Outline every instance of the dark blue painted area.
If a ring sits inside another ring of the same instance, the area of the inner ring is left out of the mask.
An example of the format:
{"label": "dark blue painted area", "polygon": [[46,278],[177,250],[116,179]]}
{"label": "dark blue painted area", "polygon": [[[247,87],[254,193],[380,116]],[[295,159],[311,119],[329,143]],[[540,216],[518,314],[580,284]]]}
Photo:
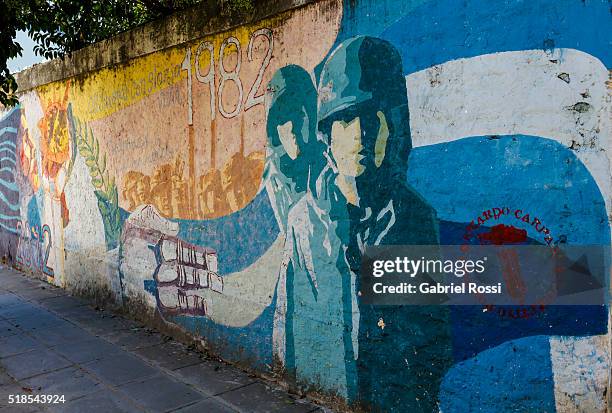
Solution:
{"label": "dark blue painted area", "polygon": [[390,41],[399,49],[403,59],[404,70],[407,74],[455,59],[472,57],[496,52],[560,48],[573,48],[595,56],[608,68],[612,67],[612,22],[611,3],[606,0],[544,0],[535,2],[526,0],[508,0],[498,1],[476,0],[409,1],[399,0],[345,0],[343,18],[340,31],[333,49],[345,39],[358,35],[370,35],[380,37]]}
{"label": "dark blue painted area", "polygon": [[151,280],[144,280],[143,283],[144,290],[152,295],[152,296],[157,297],[157,286],[155,280],[149,279]]}
{"label": "dark blue painted area", "polygon": [[499,308],[495,308],[492,312],[483,312],[483,306],[458,306],[451,308],[451,325],[453,341],[453,355],[456,362],[461,361],[475,356],[482,351],[499,345],[509,340],[537,335],[558,336],[587,336],[607,333],[607,308],[603,306],[550,306],[541,311],[536,311],[534,316],[527,318],[512,318],[506,314],[511,307],[504,306],[506,313],[502,317],[498,312]]}
{"label": "dark blue painted area", "polygon": [[449,370],[442,383],[440,393],[440,411],[447,413],[481,412],[486,413],[511,412],[556,412],[554,393],[554,388],[549,339],[545,335],[525,339],[513,340],[479,354],[474,358],[455,365]]}
{"label": "dark blue painted area", "polygon": [[198,221],[188,220],[173,220],[181,225],[178,237],[190,243],[215,249],[218,255],[219,269],[220,274],[223,275],[243,270],[260,258],[270,247],[279,234],[279,229],[265,188],[244,208],[227,216],[216,219]]}
{"label": "dark blue painted area", "polygon": [[[513,136],[463,138],[457,141],[413,149],[409,160],[408,182],[433,205],[441,219],[440,230],[441,244],[465,244],[463,237],[468,224],[485,210],[496,207],[520,208],[540,218],[550,229],[555,239],[564,234],[569,244],[598,245],[610,245],[610,234],[603,197],[589,172],[572,151],[549,139],[519,135]],[[454,359],[460,361],[473,357],[482,351],[499,345],[507,340],[538,335],[558,335],[581,336],[607,333],[607,308],[600,306],[566,306],[548,307],[531,317],[518,319],[482,311],[483,307],[452,307],[451,315]],[[542,235],[511,217],[500,221],[527,229],[532,243],[542,243]],[[445,165],[440,174],[431,174],[439,165]]]}
{"label": "dark blue painted area", "polygon": [[[607,308],[603,306],[548,306],[542,310],[538,309],[530,318],[517,318],[517,307],[504,306],[495,308],[492,312],[483,312],[483,306],[456,306],[451,308],[451,325],[454,361],[458,362],[471,358],[483,351],[501,344],[509,340],[525,337],[540,335],[583,336],[606,334],[607,330]],[[442,244],[451,245],[457,245],[464,244],[463,237],[468,223],[460,223],[445,221],[440,221],[440,236]],[[529,243],[538,243],[534,239],[528,239]],[[498,314],[502,308],[503,314]]]}

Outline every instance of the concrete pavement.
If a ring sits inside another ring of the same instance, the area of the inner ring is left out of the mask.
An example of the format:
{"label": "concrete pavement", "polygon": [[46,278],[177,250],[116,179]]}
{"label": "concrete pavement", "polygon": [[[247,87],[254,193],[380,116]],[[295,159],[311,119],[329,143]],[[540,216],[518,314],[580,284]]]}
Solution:
{"label": "concrete pavement", "polygon": [[[306,400],[298,400],[267,382],[253,377],[236,368],[208,358],[204,355],[141,325],[108,312],[94,310],[85,301],[70,296],[63,290],[23,275],[4,266],[0,271],[0,412],[123,412],[291,412],[300,413],[324,411]],[[48,395],[64,395],[65,403],[9,404],[9,395],[35,396]]]}

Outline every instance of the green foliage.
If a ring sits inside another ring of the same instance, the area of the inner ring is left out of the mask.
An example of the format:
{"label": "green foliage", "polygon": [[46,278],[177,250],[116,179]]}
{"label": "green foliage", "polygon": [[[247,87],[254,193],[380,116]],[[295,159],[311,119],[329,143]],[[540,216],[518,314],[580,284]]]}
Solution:
{"label": "green foliage", "polygon": [[3,0],[0,4],[0,104],[7,106],[13,106],[18,103],[16,95],[17,85],[15,78],[11,75],[7,65],[9,59],[21,56],[22,52],[22,47],[14,41],[17,31],[27,29],[26,17],[30,11],[31,2],[26,0]]}
{"label": "green foliage", "polygon": [[121,217],[118,199],[118,192],[114,177],[109,177],[107,169],[106,154],[100,155],[99,144],[98,140],[94,137],[92,130],[72,116],[71,108],[68,113],[70,123],[71,133],[75,138],[79,154],[83,157],[88,168],[95,194],[98,201],[98,207],[103,221],[105,233],[105,238],[108,250],[117,247],[121,231]]}
{"label": "green foliage", "polygon": [[202,0],[56,0],[39,2],[35,24],[30,33],[31,37],[38,43],[34,52],[47,58],[56,58],[94,43],[108,38],[142,24],[162,17],[200,2]]}
{"label": "green foliage", "polygon": [[222,13],[230,16],[241,15],[247,14],[252,12],[254,8],[253,0],[221,0],[220,5]]}
{"label": "green foliage", "polygon": [[27,30],[31,38],[36,41],[35,53],[46,58],[61,58],[65,55],[94,43],[108,38],[150,21],[155,20],[198,4],[206,3],[224,14],[234,16],[251,12],[253,8],[252,0],[0,0],[0,105],[12,106],[19,102],[16,97],[17,84],[7,68],[7,60],[21,55],[22,47],[14,41],[17,31]]}

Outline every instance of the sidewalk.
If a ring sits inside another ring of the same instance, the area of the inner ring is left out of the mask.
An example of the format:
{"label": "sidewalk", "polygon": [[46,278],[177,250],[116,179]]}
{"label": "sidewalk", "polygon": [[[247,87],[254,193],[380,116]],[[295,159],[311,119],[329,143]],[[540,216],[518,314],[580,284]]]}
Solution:
{"label": "sidewalk", "polygon": [[[44,411],[102,413],[119,412],[196,412],[205,413],[228,412],[323,412],[324,410],[304,400],[296,400],[286,393],[231,366],[211,360],[179,343],[134,322],[103,311],[95,311],[82,300],[69,296],[63,290],[24,276],[12,269],[0,268],[0,412],[37,412]],[[66,403],[52,404],[9,404],[9,395],[63,395]]]}

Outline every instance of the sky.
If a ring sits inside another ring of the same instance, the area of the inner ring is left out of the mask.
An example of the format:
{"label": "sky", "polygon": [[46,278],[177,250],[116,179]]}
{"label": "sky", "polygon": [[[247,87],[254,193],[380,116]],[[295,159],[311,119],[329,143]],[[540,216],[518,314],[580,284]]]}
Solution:
{"label": "sky", "polygon": [[8,61],[8,67],[12,74],[24,69],[36,63],[39,63],[46,60],[44,57],[38,56],[34,54],[33,48],[36,43],[28,36],[26,32],[19,31],[16,37],[17,42],[23,47],[22,56]]}

